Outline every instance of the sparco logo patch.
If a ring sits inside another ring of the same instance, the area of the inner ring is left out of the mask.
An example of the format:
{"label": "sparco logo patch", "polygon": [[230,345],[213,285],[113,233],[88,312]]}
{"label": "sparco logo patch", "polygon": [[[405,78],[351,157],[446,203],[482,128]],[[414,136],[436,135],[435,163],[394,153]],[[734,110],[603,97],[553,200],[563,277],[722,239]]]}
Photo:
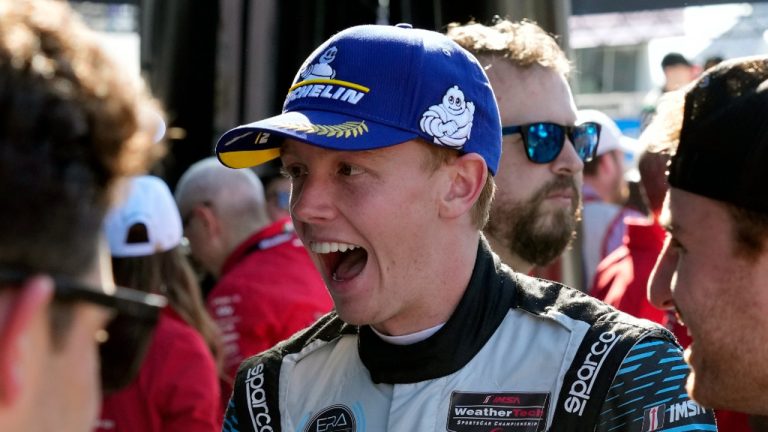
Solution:
{"label": "sparco logo patch", "polygon": [[314,415],[303,432],[356,432],[356,422],[351,410],[346,405],[337,404],[325,408]]}
{"label": "sparco logo patch", "polygon": [[570,413],[576,413],[581,416],[588,400],[595,380],[602,366],[605,359],[618,341],[618,336],[612,332],[604,332],[598,337],[598,341],[594,342],[577,372],[577,379],[572,384],[569,393],[569,397],[565,399],[564,406],[565,410]]}
{"label": "sparco logo patch", "polygon": [[264,383],[263,364],[258,364],[257,366],[248,370],[246,381],[246,388],[249,412],[253,427],[256,432],[272,432],[273,428],[271,425],[272,421],[266,401],[266,394],[263,388]]}
{"label": "sparco logo patch", "polygon": [[546,423],[549,393],[486,393],[453,392],[451,396],[450,410],[448,415],[447,430],[453,432],[533,432],[544,430]]}

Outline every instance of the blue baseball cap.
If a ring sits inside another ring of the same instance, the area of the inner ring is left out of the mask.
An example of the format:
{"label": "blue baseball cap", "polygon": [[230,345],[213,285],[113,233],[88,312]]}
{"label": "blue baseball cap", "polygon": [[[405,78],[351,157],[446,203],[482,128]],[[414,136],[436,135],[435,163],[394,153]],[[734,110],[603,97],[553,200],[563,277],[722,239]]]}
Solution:
{"label": "blue baseball cap", "polygon": [[496,173],[501,152],[501,126],[497,103],[487,77],[478,61],[468,52],[442,34],[400,24],[396,26],[366,25],[349,28],[332,37],[313,52],[299,70],[285,99],[282,114],[235,128],[227,132],[217,141],[216,154],[224,165],[233,168],[253,167],[279,157],[283,138],[290,138],[328,149],[347,151],[367,150],[385,147],[420,138],[437,145],[456,149],[463,153],[478,153],[483,157],[492,174]]}

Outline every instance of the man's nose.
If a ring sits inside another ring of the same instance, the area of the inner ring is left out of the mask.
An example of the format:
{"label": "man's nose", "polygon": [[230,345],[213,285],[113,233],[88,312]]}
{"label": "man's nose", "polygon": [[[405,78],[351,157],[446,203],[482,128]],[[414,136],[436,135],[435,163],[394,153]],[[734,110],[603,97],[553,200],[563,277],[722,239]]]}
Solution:
{"label": "man's nose", "polygon": [[677,261],[677,253],[674,249],[670,247],[670,239],[668,237],[654,267],[649,280],[647,294],[649,302],[659,309],[670,309],[674,308],[674,299],[673,301],[671,286],[676,273]]}
{"label": "man's nose", "polygon": [[292,217],[296,220],[307,223],[317,223],[323,221],[332,219],[335,213],[332,195],[332,186],[331,181],[318,175],[307,174],[305,178],[298,182],[294,183],[291,195],[290,209]]}
{"label": "man's nose", "polygon": [[583,171],[584,163],[578,155],[570,138],[566,137],[562,149],[555,160],[551,164],[551,169],[555,174],[567,176],[572,176],[582,171]]}

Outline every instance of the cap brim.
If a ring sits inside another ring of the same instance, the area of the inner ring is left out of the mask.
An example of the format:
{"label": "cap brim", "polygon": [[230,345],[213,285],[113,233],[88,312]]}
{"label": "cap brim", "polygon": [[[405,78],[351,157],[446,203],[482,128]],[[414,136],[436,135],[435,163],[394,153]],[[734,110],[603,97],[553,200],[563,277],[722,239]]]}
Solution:
{"label": "cap brim", "polygon": [[627,135],[622,135],[619,139],[619,147],[626,153],[630,153],[636,155],[642,152],[642,148],[640,143],[638,139],[626,136]]}
{"label": "cap brim", "polygon": [[281,143],[286,138],[290,138],[324,148],[345,151],[369,150],[394,145],[416,138],[418,133],[401,129],[343,114],[321,111],[295,111],[285,113],[263,120],[235,128],[225,133],[217,142],[216,153],[222,164],[231,168],[246,168],[259,165],[279,157]]}

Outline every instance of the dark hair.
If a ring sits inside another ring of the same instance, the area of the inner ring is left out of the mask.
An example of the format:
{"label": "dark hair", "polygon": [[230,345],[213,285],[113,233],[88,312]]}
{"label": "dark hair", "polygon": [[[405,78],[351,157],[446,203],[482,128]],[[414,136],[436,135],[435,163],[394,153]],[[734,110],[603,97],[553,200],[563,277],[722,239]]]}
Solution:
{"label": "dark hair", "polygon": [[145,170],[157,154],[150,131],[140,127],[141,118],[153,103],[141,85],[121,71],[104,53],[95,37],[64,3],[56,1],[17,1],[6,3],[0,16],[0,194],[3,198],[3,207],[0,213],[0,263],[20,270],[77,276],[92,267],[96,254],[98,236],[104,214],[111,202],[112,187],[117,177]]}
{"label": "dark hair", "polygon": [[202,295],[196,276],[187,258],[179,246],[168,251],[146,256],[136,257],[112,258],[113,272],[116,284],[146,292],[163,295],[168,298],[169,306],[188,324],[200,333],[208,346],[216,361],[220,371],[222,363],[222,348],[217,325],[207,312],[203,304]]}
{"label": "dark hair", "polygon": [[[0,264],[18,271],[76,277],[92,269],[96,260],[99,233],[105,212],[110,204],[114,183],[118,177],[144,170],[158,155],[160,147],[153,146],[152,132],[141,124],[155,104],[141,84],[121,71],[102,50],[96,36],[82,23],[65,2],[16,0],[4,3],[0,15],[0,192],[3,202],[0,214]],[[52,313],[54,338],[64,333],[68,320],[66,310]]]}
{"label": "dark hair", "polygon": [[728,203],[724,203],[732,221],[732,234],[735,241],[735,247],[734,254],[750,261],[756,261],[765,251],[768,238],[768,215],[760,212],[750,210]]}
{"label": "dark hair", "polygon": [[724,58],[716,55],[717,56],[712,56],[707,58],[704,63],[703,65],[703,69],[706,70],[710,68],[715,66],[724,61]]}
{"label": "dark hair", "polygon": [[662,69],[673,66],[682,65],[687,66],[691,66],[691,63],[680,53],[673,52],[669,53],[663,57],[661,64]]}

